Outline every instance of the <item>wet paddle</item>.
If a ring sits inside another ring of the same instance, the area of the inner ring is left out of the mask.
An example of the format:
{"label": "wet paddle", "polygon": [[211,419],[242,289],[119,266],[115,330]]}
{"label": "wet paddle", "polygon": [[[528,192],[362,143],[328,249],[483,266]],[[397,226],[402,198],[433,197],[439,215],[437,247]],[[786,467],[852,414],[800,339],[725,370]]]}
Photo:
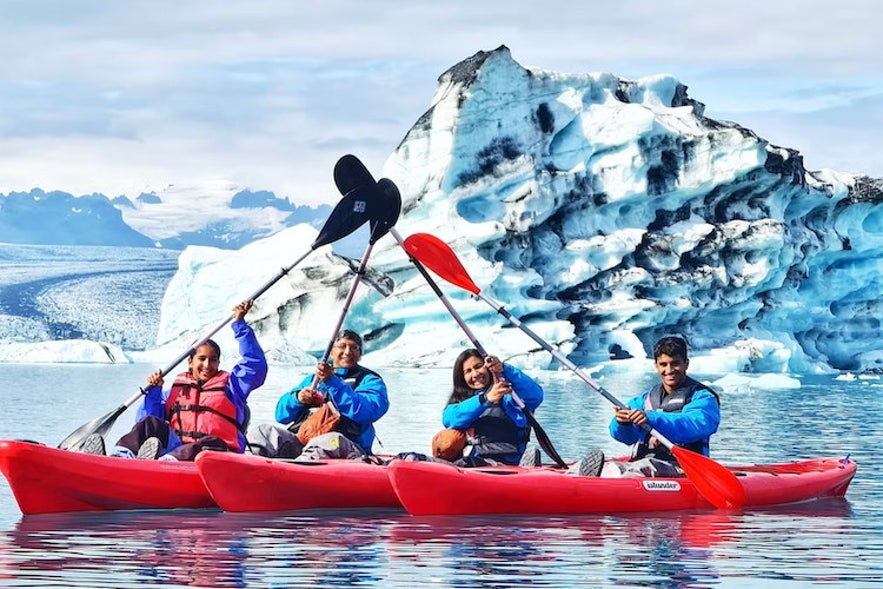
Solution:
{"label": "wet paddle", "polygon": [[[409,254],[409,258],[444,305],[448,311],[464,332],[482,357],[487,357],[487,353],[474,334],[466,324],[425,268],[415,257]],[[523,412],[531,426],[536,433],[538,444],[543,450],[555,463],[558,467],[566,469],[568,466],[554,447],[549,436],[530,410],[513,389],[511,397]],[[404,250],[405,242],[394,227],[390,232]]]}
{"label": "wet paddle", "polygon": [[[381,204],[378,208],[380,212],[378,218],[372,219],[370,223],[370,234],[368,243],[354,278],[343,308],[320,363],[328,362],[333,347],[350,307],[357,288],[366,269],[367,263],[374,245],[377,241],[393,228],[398,219],[401,209],[401,198],[398,188],[390,179],[383,178],[375,183],[371,177],[371,182],[363,183],[349,188],[346,194],[350,194],[362,190],[373,190],[376,194],[376,201]],[[318,385],[318,376],[314,376],[312,383],[312,389]],[[339,166],[335,170],[335,178],[337,178]]]}
{"label": "wet paddle", "polygon": [[[255,300],[319,247],[332,243],[352,233],[366,222],[371,221],[379,225],[388,214],[383,206],[378,206],[374,201],[383,199],[386,203],[386,197],[380,197],[375,187],[358,187],[348,192],[335,206],[309,250],[263,285],[245,300]],[[138,392],[114,410],[79,427],[61,441],[58,448],[77,450],[88,436],[95,434],[106,436],[117,419],[147,392],[141,387]],[[189,349],[178,357],[162,371],[164,377],[188,357],[193,350],[213,336],[232,320],[232,315],[206,335],[193,343]]]}
{"label": "wet paddle", "polygon": [[[420,233],[406,237],[404,246],[407,252],[445,280],[470,292],[487,303],[515,326],[519,328],[593,389],[617,407],[626,407],[605,389],[593,381],[561,353],[515,318],[499,303],[484,295],[468,274],[453,251],[445,242],[430,234]],[[744,489],[734,474],[728,469],[710,458],[675,445],[652,427],[644,423],[643,428],[671,450],[689,479],[703,497],[718,508],[740,508],[744,503]]]}

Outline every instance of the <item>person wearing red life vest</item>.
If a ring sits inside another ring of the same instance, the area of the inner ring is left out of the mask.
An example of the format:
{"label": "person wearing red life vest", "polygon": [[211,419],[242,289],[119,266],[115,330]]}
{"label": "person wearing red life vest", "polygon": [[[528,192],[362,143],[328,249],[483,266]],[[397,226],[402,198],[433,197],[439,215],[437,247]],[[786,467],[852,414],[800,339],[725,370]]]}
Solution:
{"label": "person wearing red life vest", "polygon": [[[148,387],[136,416],[137,422],[130,432],[122,436],[109,454],[122,457],[173,460],[193,460],[200,451],[207,450],[244,452],[246,445],[245,435],[250,415],[247,403],[248,395],[264,383],[268,370],[266,358],[253,330],[243,319],[254,303],[248,300],[234,307],[231,327],[238,343],[241,359],[230,372],[220,370],[220,347],[210,338],[191,351],[188,361],[189,369],[177,375],[169,389],[163,390],[163,375],[161,369],[148,377]],[[88,444],[104,453],[103,440],[101,444]]]}

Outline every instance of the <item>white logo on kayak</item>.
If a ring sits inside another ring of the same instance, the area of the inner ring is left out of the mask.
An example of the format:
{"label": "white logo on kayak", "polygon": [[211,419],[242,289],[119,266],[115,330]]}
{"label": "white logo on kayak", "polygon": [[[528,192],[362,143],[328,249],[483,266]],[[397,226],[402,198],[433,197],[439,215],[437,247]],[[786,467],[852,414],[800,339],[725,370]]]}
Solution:
{"label": "white logo on kayak", "polygon": [[354,204],[353,208],[353,212],[360,213],[364,213],[366,209],[366,202],[364,201],[355,201]]}
{"label": "white logo on kayak", "polygon": [[649,491],[680,491],[681,487],[678,481],[666,481],[646,480],[642,481],[644,488]]}

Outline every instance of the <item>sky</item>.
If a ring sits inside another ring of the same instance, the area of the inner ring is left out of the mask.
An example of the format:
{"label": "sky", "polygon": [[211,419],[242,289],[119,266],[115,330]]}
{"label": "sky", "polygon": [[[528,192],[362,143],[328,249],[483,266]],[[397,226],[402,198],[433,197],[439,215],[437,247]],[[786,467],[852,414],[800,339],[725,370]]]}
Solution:
{"label": "sky", "polygon": [[474,53],[506,45],[520,65],[567,73],[607,72],[630,79],[661,73],[672,74],[688,87],[689,96],[706,104],[706,116],[738,122],[774,144],[799,150],[809,170],[825,168],[883,178],[883,43],[876,0],[747,0],[719,5],[700,0],[620,0],[616,2],[504,0],[430,2],[418,0],[229,0],[221,3],[186,0],[3,0],[0,13],[0,194],[37,188],[80,194],[129,195],[162,190],[197,191],[203,186],[272,191],[298,204],[332,203],[339,198],[332,181],[333,165],[342,154],[355,153],[379,176],[386,159],[429,106],[441,73]]}

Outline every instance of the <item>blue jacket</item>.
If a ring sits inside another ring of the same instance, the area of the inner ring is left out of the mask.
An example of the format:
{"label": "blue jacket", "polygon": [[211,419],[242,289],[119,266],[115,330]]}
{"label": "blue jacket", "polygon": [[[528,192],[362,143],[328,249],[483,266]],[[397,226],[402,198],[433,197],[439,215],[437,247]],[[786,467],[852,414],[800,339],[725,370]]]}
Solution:
{"label": "blue jacket", "polygon": [[[691,401],[684,406],[680,412],[667,412],[659,410],[646,410],[645,404],[650,391],[629,400],[627,407],[645,411],[649,425],[675,444],[683,445],[702,441],[706,441],[704,453],[708,454],[708,440],[718,429],[720,422],[720,410],[717,398],[707,389],[699,389],[694,392]],[[610,423],[609,430],[612,437],[625,444],[631,445],[642,441],[647,435],[643,429],[634,424],[620,424],[614,417]]]}
{"label": "blue jacket", "polygon": [[[362,426],[362,432],[354,441],[366,452],[371,453],[375,434],[373,423],[380,419],[389,409],[389,401],[386,386],[382,378],[371,372],[366,373],[354,390],[340,377],[347,374],[347,369],[335,368],[335,374],[326,381],[319,384],[318,390],[331,400],[342,415]],[[297,393],[312,384],[314,375],[308,375],[295,387],[281,397],[277,403],[275,415],[278,422],[288,424],[297,420],[311,407],[298,402]]]}
{"label": "blue jacket", "polygon": [[[247,396],[265,382],[268,370],[266,358],[253,330],[243,319],[232,322],[231,327],[239,344],[240,360],[231,371],[226,390],[226,396],[237,406],[237,421],[244,424],[247,414]],[[138,410],[136,418],[139,421],[148,416],[152,416],[165,420],[165,406],[170,389],[163,391],[161,387],[155,386],[147,388],[143,401]],[[240,447],[246,447],[245,436],[240,432]]]}
{"label": "blue jacket", "polygon": [[[493,405],[489,402],[481,403],[479,398],[480,393],[490,389],[489,387],[483,391],[475,391],[474,395],[460,402],[448,405],[443,411],[442,420],[444,427],[454,429],[465,430],[471,427],[486,409]],[[503,364],[503,378],[511,383],[514,391],[523,402],[526,407],[533,413],[542,402],[544,397],[543,388],[530,377],[517,368]],[[500,404],[505,414],[515,425],[520,430],[524,430],[525,434],[519,444],[517,457],[513,455],[509,461],[517,463],[525,448],[528,423],[527,418],[510,395],[505,395],[502,399]]]}

